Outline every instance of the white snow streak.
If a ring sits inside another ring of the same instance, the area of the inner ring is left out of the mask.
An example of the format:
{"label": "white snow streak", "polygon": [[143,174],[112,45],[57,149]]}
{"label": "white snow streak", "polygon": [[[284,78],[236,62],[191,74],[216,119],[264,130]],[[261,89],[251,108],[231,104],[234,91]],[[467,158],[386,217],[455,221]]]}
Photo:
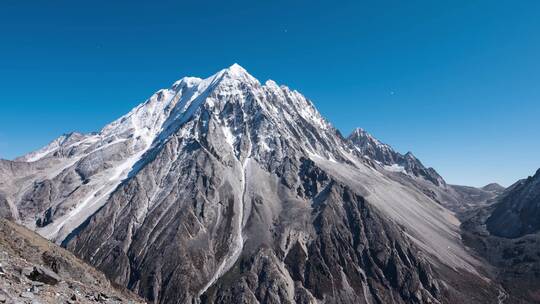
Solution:
{"label": "white snow streak", "polygon": [[391,172],[397,172],[406,173],[406,171],[404,167],[397,164],[394,164],[390,165],[386,165],[385,164],[384,169]]}

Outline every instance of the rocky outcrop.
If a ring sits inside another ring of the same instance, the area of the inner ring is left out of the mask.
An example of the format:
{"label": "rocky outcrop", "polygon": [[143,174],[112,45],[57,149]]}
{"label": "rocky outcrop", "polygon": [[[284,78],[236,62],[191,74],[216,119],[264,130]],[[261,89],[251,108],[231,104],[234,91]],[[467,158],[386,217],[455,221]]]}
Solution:
{"label": "rocky outcrop", "polygon": [[140,298],[121,287],[116,287],[107,280],[104,275],[78,259],[67,251],[49,242],[38,235],[14,223],[0,219],[0,303],[145,303]]}
{"label": "rocky outcrop", "polygon": [[32,267],[28,267],[24,268],[21,272],[28,278],[33,281],[39,282],[50,285],[54,285],[58,284],[61,280],[59,276],[52,271],[42,267],[38,266],[34,266]]}
{"label": "rocky outcrop", "polygon": [[0,218],[12,219],[13,217],[10,205],[5,197],[1,194],[0,195]]}

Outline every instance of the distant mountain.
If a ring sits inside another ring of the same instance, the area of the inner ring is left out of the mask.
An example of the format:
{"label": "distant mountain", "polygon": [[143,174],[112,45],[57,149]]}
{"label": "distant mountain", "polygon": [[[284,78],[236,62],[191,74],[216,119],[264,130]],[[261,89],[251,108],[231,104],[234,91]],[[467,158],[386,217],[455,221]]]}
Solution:
{"label": "distant mountain", "polygon": [[491,183],[481,188],[483,190],[496,193],[502,193],[506,188],[497,183]]}
{"label": "distant mountain", "polygon": [[452,196],[459,203],[457,204],[458,208],[452,210],[460,214],[469,212],[470,211],[487,205],[491,203],[500,193],[496,191],[488,191],[484,189],[470,186],[456,185],[450,185]]}
{"label": "distant mountain", "polygon": [[[502,288],[511,295],[505,303],[540,303],[540,169],[535,175],[517,182],[500,193],[488,204],[476,209],[463,224],[463,238],[468,245],[473,248],[490,263],[497,268],[497,280],[502,283]],[[499,191],[499,187],[488,187]]]}
{"label": "distant mountain", "polygon": [[157,92],[142,104],[96,133],[63,135],[44,148],[13,161],[0,161],[0,193],[13,218],[51,240],[61,244],[117,282],[155,303],[495,303],[501,291],[497,283],[485,277],[486,265],[462,244],[459,219],[445,206],[463,207],[454,189],[446,184],[435,170],[425,167],[410,153],[401,155],[359,129],[346,139],[322,117],[310,101],[298,92],[269,80],[263,85],[237,64],[205,79],[186,77]]}
{"label": "distant mountain", "polygon": [[540,170],[538,170],[535,175],[519,181],[513,185],[509,187],[507,191],[503,194],[490,217],[486,220],[487,228],[491,234],[499,236],[513,238],[540,231]]}
{"label": "distant mountain", "polygon": [[487,203],[499,193],[498,189],[495,184],[491,184],[485,189],[466,186],[452,185],[448,185],[435,169],[431,168],[427,168],[410,152],[403,154],[396,151],[389,145],[381,142],[362,128],[357,128],[349,135],[347,139],[353,149],[357,151],[363,157],[373,162],[378,166],[388,172],[394,172],[394,178],[405,177],[412,177],[400,180],[404,184],[420,189],[427,195],[437,202],[455,213],[460,217],[469,211]]}
{"label": "distant mountain", "polygon": [[348,140],[361,154],[383,165],[386,170],[407,173],[417,177],[421,177],[431,182],[437,186],[443,186],[446,184],[443,178],[432,168],[426,168],[410,151],[403,155],[397,152],[390,146],[381,142],[361,128],[357,128],[349,135]]}

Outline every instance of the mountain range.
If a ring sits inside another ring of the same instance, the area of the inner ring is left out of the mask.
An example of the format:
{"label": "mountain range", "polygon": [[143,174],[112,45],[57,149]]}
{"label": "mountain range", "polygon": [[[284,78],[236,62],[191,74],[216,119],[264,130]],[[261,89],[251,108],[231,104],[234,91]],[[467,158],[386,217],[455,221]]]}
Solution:
{"label": "mountain range", "polygon": [[[237,63],[207,78],[186,77],[155,93],[149,99],[98,132],[89,134],[71,133],[63,135],[41,149],[12,160],[0,160],[0,215],[25,226],[70,251],[104,273],[111,280],[153,303],[531,303],[540,300],[540,246],[536,246],[539,232],[539,173],[506,189],[494,183],[481,188],[450,185],[432,168],[426,168],[412,153],[400,154],[361,128],[344,138],[317,110],[312,102],[298,92],[270,80],[262,84]],[[515,264],[507,261],[512,258],[520,259]]]}

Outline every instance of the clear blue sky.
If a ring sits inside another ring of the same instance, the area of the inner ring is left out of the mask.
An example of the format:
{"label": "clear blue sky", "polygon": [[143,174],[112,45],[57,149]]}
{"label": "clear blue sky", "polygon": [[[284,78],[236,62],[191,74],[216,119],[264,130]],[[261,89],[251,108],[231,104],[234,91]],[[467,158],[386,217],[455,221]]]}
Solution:
{"label": "clear blue sky", "polygon": [[479,186],[494,181],[507,185],[534,172],[540,165],[540,1],[228,1],[123,1],[39,1],[3,0],[0,6],[0,157],[9,159],[39,147],[61,134],[70,131],[95,131],[120,116],[158,90],[187,75],[208,76],[236,61],[262,81],[270,78],[296,89],[312,99],[321,112],[346,135],[355,127],[362,127],[402,152],[412,151],[427,165],[435,167],[449,182]]}

